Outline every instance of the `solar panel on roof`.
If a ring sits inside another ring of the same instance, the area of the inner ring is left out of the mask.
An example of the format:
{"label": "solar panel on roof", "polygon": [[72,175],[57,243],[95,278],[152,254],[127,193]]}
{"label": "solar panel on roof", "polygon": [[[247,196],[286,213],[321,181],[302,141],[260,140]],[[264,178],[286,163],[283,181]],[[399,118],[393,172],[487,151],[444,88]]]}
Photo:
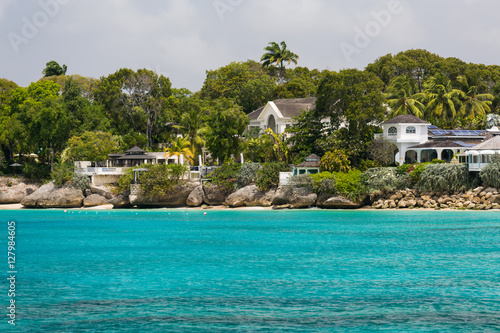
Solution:
{"label": "solar panel on roof", "polygon": [[437,129],[438,127],[434,125],[430,125],[429,127],[428,125],[428,129]]}
{"label": "solar panel on roof", "polygon": [[481,130],[448,130],[434,129],[430,129],[430,132],[435,135],[439,135],[448,134],[456,136],[476,136],[480,135],[485,131]]}

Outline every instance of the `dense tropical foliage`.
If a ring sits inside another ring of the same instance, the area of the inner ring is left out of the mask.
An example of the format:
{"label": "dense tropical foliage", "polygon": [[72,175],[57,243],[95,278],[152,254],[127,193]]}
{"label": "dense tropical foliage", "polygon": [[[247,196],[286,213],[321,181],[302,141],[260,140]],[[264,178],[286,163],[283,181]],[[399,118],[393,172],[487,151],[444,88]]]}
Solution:
{"label": "dense tropical foliage", "polygon": [[[296,66],[299,56],[289,50],[285,42],[270,42],[259,61],[232,62],[220,68],[208,70],[202,88],[197,92],[173,87],[169,78],[146,69],[135,70],[124,68],[98,79],[66,74],[67,68],[54,61],[48,62],[40,80],[24,88],[7,79],[0,79],[0,172],[7,173],[14,171],[8,165],[21,161],[23,173],[37,177],[46,176],[51,168],[61,180],[69,179],[62,163],[76,159],[104,160],[109,152],[122,152],[136,145],[150,151],[162,151],[169,155],[183,155],[189,163],[198,164],[198,155],[208,152],[208,162],[223,164],[243,156],[245,161],[263,163],[282,163],[261,168],[252,163],[239,184],[257,180],[263,189],[275,185],[277,170],[286,169],[286,165],[302,163],[307,155],[314,153],[322,157],[322,167],[332,172],[366,169],[375,166],[389,166],[392,152],[389,144],[373,141],[381,122],[396,115],[411,114],[445,128],[459,127],[472,129],[484,128],[487,114],[500,112],[500,66],[493,65],[469,64],[455,58],[444,58],[424,50],[413,50],[381,56],[363,70],[349,69],[333,71]],[[247,130],[248,114],[274,99],[316,97],[316,108],[301,113],[287,133]],[[426,167],[417,167],[421,175]]]}

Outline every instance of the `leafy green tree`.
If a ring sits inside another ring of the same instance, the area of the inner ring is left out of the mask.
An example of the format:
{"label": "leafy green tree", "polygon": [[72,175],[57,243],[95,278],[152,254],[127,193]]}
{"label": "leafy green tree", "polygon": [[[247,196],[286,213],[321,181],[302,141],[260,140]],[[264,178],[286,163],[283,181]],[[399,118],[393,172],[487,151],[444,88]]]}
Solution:
{"label": "leafy green tree", "polygon": [[108,132],[91,132],[87,131],[80,136],[74,136],[68,139],[67,156],[72,160],[101,161],[105,161],[110,153],[118,151],[119,145],[115,138]]}
{"label": "leafy green tree", "polygon": [[326,124],[324,135],[328,136],[337,133],[343,143],[341,148],[348,147],[350,151],[356,152],[351,157],[354,165],[357,165],[357,159],[366,153],[367,143],[373,140],[374,125],[382,121],[385,114],[383,88],[383,82],[370,72],[349,69],[343,70],[338,73],[328,73],[322,80],[318,89],[318,97],[316,103],[316,108],[313,113],[316,118],[328,120]]}
{"label": "leafy green tree", "polygon": [[28,88],[18,88],[13,92],[10,106],[12,114],[16,114],[16,118],[19,122],[20,128],[23,132],[18,134],[25,136],[23,142],[26,145],[20,149],[33,152],[37,151],[42,159],[49,159],[52,166],[57,154],[62,151],[69,137],[70,129],[70,118],[63,104],[62,98],[59,94],[61,89],[59,85],[51,81],[40,81],[31,84]]}
{"label": "leafy green tree", "polygon": [[165,110],[168,98],[171,94],[171,84],[169,79],[152,71],[145,69],[140,69],[135,72],[129,69],[124,68],[106,77],[101,78],[99,85],[95,92],[95,97],[98,103],[102,104],[108,113],[108,117],[112,120],[112,126],[115,130],[115,134],[124,134],[134,132],[145,133],[148,139],[148,146],[153,146],[153,138],[163,125],[158,123],[158,121]]}
{"label": "leafy green tree", "polygon": [[411,114],[422,119],[424,118],[425,106],[420,100],[425,99],[425,94],[419,93],[416,92],[418,88],[413,80],[407,76],[403,75],[403,76],[396,77],[392,80],[388,89],[388,93],[386,93],[387,103],[391,108],[391,111],[389,117],[394,117],[400,115]]}
{"label": "leafy green tree", "polygon": [[320,165],[321,169],[331,172],[346,172],[350,170],[350,162],[346,153],[345,150],[339,149],[334,149],[336,150],[326,152],[324,156],[321,158]]}
{"label": "leafy green tree", "polygon": [[13,91],[18,88],[17,84],[11,81],[4,79],[0,79],[0,146],[3,156],[10,162],[13,158],[13,150],[20,138],[19,134],[19,122],[16,114],[11,113],[10,102]]}
{"label": "leafy green tree", "polygon": [[273,99],[276,84],[260,64],[251,60],[244,62],[234,62],[215,70],[207,71],[207,75],[200,93],[201,98],[212,100],[223,98],[230,99],[242,107],[244,112],[248,113],[264,105],[268,101]]}
{"label": "leafy green tree", "polygon": [[424,83],[427,78],[438,73],[437,65],[444,60],[443,58],[426,50],[417,49],[415,50],[409,50],[399,53],[394,56],[389,54],[376,60],[374,63],[370,64],[366,67],[366,70],[375,74],[387,85],[395,77],[405,75],[413,79],[416,84],[418,89],[417,92],[422,92],[424,89]]}
{"label": "leafy green tree", "polygon": [[240,151],[240,138],[249,123],[248,117],[242,112],[240,107],[236,105],[229,100],[220,100],[215,102],[211,110],[207,120],[208,127],[206,135],[206,146],[214,159],[219,159],[219,163],[223,164],[227,160],[233,155],[237,155]]}
{"label": "leafy green tree", "polygon": [[65,75],[68,66],[64,65],[62,67],[55,61],[50,61],[45,65],[47,66],[43,69],[42,74],[44,74],[44,77],[57,76]]}
{"label": "leafy green tree", "polygon": [[70,136],[76,136],[88,131],[109,131],[111,128],[110,120],[106,116],[103,106],[96,103],[92,103],[85,94],[82,89],[81,83],[70,76],[65,80],[62,94],[63,104],[67,112],[70,119]]}
{"label": "leafy green tree", "polygon": [[288,140],[288,142],[291,146],[290,150],[294,156],[299,155],[304,158],[312,153],[319,154],[323,153],[319,147],[317,142],[323,135],[324,124],[321,122],[321,118],[317,116],[316,111],[303,111],[294,119],[295,123],[287,130],[291,135]]}
{"label": "leafy green tree", "polygon": [[287,49],[286,43],[283,40],[280,44],[273,42],[268,43],[268,46],[264,48],[265,54],[261,57],[262,67],[274,66],[278,71],[278,79],[280,83],[283,83],[285,75],[285,62],[288,64],[292,63],[297,64],[297,60],[299,59],[299,56]]}

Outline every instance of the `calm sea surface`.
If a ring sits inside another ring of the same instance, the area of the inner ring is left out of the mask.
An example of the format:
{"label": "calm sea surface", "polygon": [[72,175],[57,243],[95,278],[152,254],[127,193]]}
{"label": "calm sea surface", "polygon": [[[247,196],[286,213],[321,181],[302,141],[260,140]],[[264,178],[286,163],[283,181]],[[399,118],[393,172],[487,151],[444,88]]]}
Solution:
{"label": "calm sea surface", "polygon": [[[376,332],[500,332],[500,212],[356,211],[206,211],[183,210],[121,211],[48,210],[22,210],[18,211],[0,211],[1,297],[0,332]],[[8,324],[9,289],[7,255],[8,221],[16,221],[16,327]]]}

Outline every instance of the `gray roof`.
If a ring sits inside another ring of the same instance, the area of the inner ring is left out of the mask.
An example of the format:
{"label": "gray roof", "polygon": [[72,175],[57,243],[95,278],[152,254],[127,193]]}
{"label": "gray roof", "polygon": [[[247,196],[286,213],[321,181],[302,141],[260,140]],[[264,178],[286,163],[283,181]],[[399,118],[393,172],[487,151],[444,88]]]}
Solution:
{"label": "gray roof", "polygon": [[432,148],[430,149],[437,148],[468,148],[474,145],[467,144],[459,141],[427,141],[425,143],[409,147],[408,149],[417,149]]}
{"label": "gray roof", "polygon": [[[304,110],[314,110],[315,106],[316,98],[313,97],[309,98],[287,99],[278,99],[273,101],[277,107],[284,117],[293,117],[297,116]],[[258,118],[266,106],[263,106],[258,109],[253,111],[247,115],[252,121]]]}
{"label": "gray roof", "polygon": [[408,115],[400,115],[386,121],[382,124],[396,124],[400,123],[405,124],[431,124],[415,116],[406,114]]}
{"label": "gray roof", "polygon": [[152,160],[157,158],[154,156],[149,155],[145,154],[132,154],[130,155],[123,155],[123,156],[116,159],[120,160]]}
{"label": "gray roof", "polygon": [[297,167],[319,167],[320,162],[321,158],[318,155],[312,154],[306,157],[306,161],[299,164]]}
{"label": "gray roof", "polygon": [[139,154],[143,154],[147,152],[146,151],[142,149],[137,146],[135,146],[130,149],[124,152],[130,154],[132,153],[135,154],[141,153]]}
{"label": "gray roof", "polygon": [[476,150],[500,150],[500,136],[496,136],[491,139],[483,142],[471,148],[471,149]]}
{"label": "gray roof", "polygon": [[252,113],[247,114],[248,118],[252,120],[256,120],[258,118],[265,107],[266,106],[263,106],[258,109],[251,112]]}

